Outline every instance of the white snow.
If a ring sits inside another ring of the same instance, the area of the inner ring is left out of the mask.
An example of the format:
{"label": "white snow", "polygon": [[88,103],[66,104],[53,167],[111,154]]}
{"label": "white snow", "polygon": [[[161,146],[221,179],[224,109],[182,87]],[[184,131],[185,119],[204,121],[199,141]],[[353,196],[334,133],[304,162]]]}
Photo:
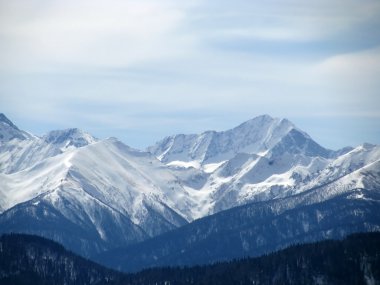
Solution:
{"label": "white snow", "polygon": [[203,167],[202,168],[205,173],[212,173],[218,168],[226,162],[225,160],[217,163],[211,163],[203,165]]}
{"label": "white snow", "polygon": [[200,169],[200,162],[198,161],[172,161],[167,164],[169,166],[178,167],[189,168],[191,167]]}

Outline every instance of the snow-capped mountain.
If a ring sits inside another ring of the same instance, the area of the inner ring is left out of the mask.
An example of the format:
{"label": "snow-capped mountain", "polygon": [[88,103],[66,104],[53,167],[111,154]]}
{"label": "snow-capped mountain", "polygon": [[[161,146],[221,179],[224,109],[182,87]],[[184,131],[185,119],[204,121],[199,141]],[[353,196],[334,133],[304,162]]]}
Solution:
{"label": "snow-capped mountain", "polygon": [[[59,203],[58,197],[64,193],[75,194],[77,199],[88,196],[105,205],[111,205],[114,210],[130,217],[133,222],[145,228],[141,223],[145,220],[145,216],[149,216],[149,211],[160,211],[166,215],[167,224],[178,226],[191,217],[191,213],[186,212],[186,207],[182,203],[186,193],[177,180],[156,158],[149,153],[133,150],[117,140],[111,138],[80,148],[71,150],[59,155],[48,158],[30,168],[4,176],[0,185],[6,198],[2,208],[10,208],[20,203],[28,201],[36,197],[40,197],[52,204]],[[182,210],[177,214],[173,209],[178,212],[178,207]],[[87,201],[83,200],[83,205]]]}
{"label": "snow-capped mountain", "polygon": [[[334,161],[352,150],[351,146],[334,152],[324,148],[312,140],[310,136],[285,119],[273,118],[267,115],[263,115],[248,121],[233,129],[222,132],[209,131],[198,135],[177,135],[166,138],[148,149],[162,161],[172,168],[181,179],[185,185],[191,189],[197,188],[194,194],[204,198],[198,205],[198,217],[214,213],[253,201],[264,201],[276,198],[285,197],[309,189],[315,185],[329,182],[318,177],[326,167],[336,168],[337,178],[347,173],[348,169],[342,169]],[[380,158],[376,150],[371,157],[376,160]],[[358,170],[359,166],[355,164],[351,166],[350,171]],[[363,155],[367,151],[363,150]]]}
{"label": "snow-capped mountain", "polygon": [[[15,138],[3,143],[0,152],[2,171],[0,175],[0,209],[4,212],[0,217],[0,231],[18,231],[34,233],[53,238],[86,255],[90,253],[106,249],[112,246],[119,246],[142,240],[180,226],[192,220],[195,203],[173,173],[152,154],[130,148],[114,138],[98,141],[90,135],[77,129],[69,129],[61,131],[53,131],[42,137]],[[66,236],[67,232],[74,232],[78,237],[76,241],[71,236]],[[59,225],[65,225],[69,228],[64,233]],[[25,215],[31,222],[25,226]],[[37,222],[45,219],[46,223]],[[45,228],[50,223],[50,230]]]}
{"label": "snow-capped mountain", "polygon": [[[57,146],[61,153],[51,152],[52,156],[45,158],[31,166],[20,171],[0,175],[0,207],[4,212],[0,219],[0,229],[4,229],[25,231],[54,238],[66,244],[69,239],[74,248],[83,254],[106,249],[110,246],[121,246],[156,235],[187,223],[192,217],[191,210],[193,204],[175,176],[151,154],[132,149],[115,139],[110,139],[78,145],[72,144],[72,148],[62,148],[72,141],[72,131],[50,133],[43,137],[43,144],[50,141],[45,138],[53,138],[49,143]],[[17,226],[24,224],[25,215],[34,220],[54,218],[51,231],[46,233],[46,223],[39,226],[34,222],[22,229]],[[64,238],[60,237],[62,230],[58,224],[71,224],[76,227],[69,230],[80,236],[81,241],[76,243],[69,237]],[[82,236],[76,231],[88,233],[89,237]],[[83,142],[82,138],[76,137],[76,141]]]}
{"label": "snow-capped mountain", "polygon": [[138,242],[182,226],[199,218],[254,201],[264,201],[295,196],[319,187],[330,190],[316,198],[321,202],[332,198],[337,193],[347,193],[358,188],[372,189],[367,185],[377,183],[379,175],[380,146],[365,144],[354,149],[350,148],[334,151],[323,148],[286,119],[276,119],[266,115],[255,118],[225,132],[210,131],[199,135],[178,135],[167,138],[145,151],[133,149],[114,138],[99,140],[78,129],[69,129],[51,132],[40,138],[20,130],[2,114],[0,128],[0,233],[11,231],[33,233],[57,240],[69,248],[87,256],[105,250]]}

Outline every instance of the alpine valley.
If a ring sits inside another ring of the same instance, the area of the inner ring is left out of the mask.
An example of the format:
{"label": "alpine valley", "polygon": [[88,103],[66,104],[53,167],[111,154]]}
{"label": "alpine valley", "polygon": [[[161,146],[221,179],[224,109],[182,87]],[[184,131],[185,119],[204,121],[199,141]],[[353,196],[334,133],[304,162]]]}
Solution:
{"label": "alpine valley", "polygon": [[143,268],[167,265],[188,265],[203,264],[247,256],[257,256],[284,248],[292,244],[342,238],[352,233],[380,231],[380,146],[365,143],[354,148],[348,147],[338,150],[330,150],[321,146],[308,135],[286,119],[273,118],[267,115],[257,117],[229,130],[221,132],[209,131],[199,134],[169,136],[143,151],[131,148],[115,138],[100,140],[79,129],[53,130],[40,138],[20,129],[4,115],[0,114],[0,233],[20,233],[33,234],[57,241],[70,250],[116,269],[135,271]]}

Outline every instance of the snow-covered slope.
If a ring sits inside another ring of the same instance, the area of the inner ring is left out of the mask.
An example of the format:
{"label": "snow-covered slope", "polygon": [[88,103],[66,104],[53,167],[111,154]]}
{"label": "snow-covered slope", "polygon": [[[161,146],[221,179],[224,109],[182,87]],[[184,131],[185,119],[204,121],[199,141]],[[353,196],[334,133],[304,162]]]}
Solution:
{"label": "snow-covered slope", "polygon": [[[294,195],[310,189],[328,184],[334,181],[339,181],[344,184],[348,183],[346,176],[355,172],[380,160],[380,146],[377,146],[365,144],[356,148],[350,152],[335,159],[327,159],[320,157],[308,157],[304,155],[290,155],[286,153],[275,158],[260,157],[252,158],[253,155],[247,155],[248,159],[234,168],[230,166],[236,159],[231,160],[211,175],[205,187],[214,189],[215,212],[238,205],[245,204],[252,201],[262,201]],[[374,179],[378,179],[380,175],[373,170]],[[354,188],[346,186],[348,190]],[[362,179],[359,175],[358,182]]]}

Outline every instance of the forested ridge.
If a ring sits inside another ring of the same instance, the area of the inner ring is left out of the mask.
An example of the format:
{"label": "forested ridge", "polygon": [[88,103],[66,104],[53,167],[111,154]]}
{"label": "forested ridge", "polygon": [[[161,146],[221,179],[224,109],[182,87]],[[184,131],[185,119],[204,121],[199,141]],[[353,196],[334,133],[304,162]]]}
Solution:
{"label": "forested ridge", "polygon": [[204,266],[184,267],[171,267],[149,269],[133,274],[122,273],[107,269],[66,250],[59,244],[41,237],[17,234],[3,235],[0,239],[0,284],[125,284],[155,284],[159,285],[180,284],[380,284],[380,232],[351,235],[341,241],[331,240],[308,244],[296,245],[280,251],[256,258],[248,258]]}

